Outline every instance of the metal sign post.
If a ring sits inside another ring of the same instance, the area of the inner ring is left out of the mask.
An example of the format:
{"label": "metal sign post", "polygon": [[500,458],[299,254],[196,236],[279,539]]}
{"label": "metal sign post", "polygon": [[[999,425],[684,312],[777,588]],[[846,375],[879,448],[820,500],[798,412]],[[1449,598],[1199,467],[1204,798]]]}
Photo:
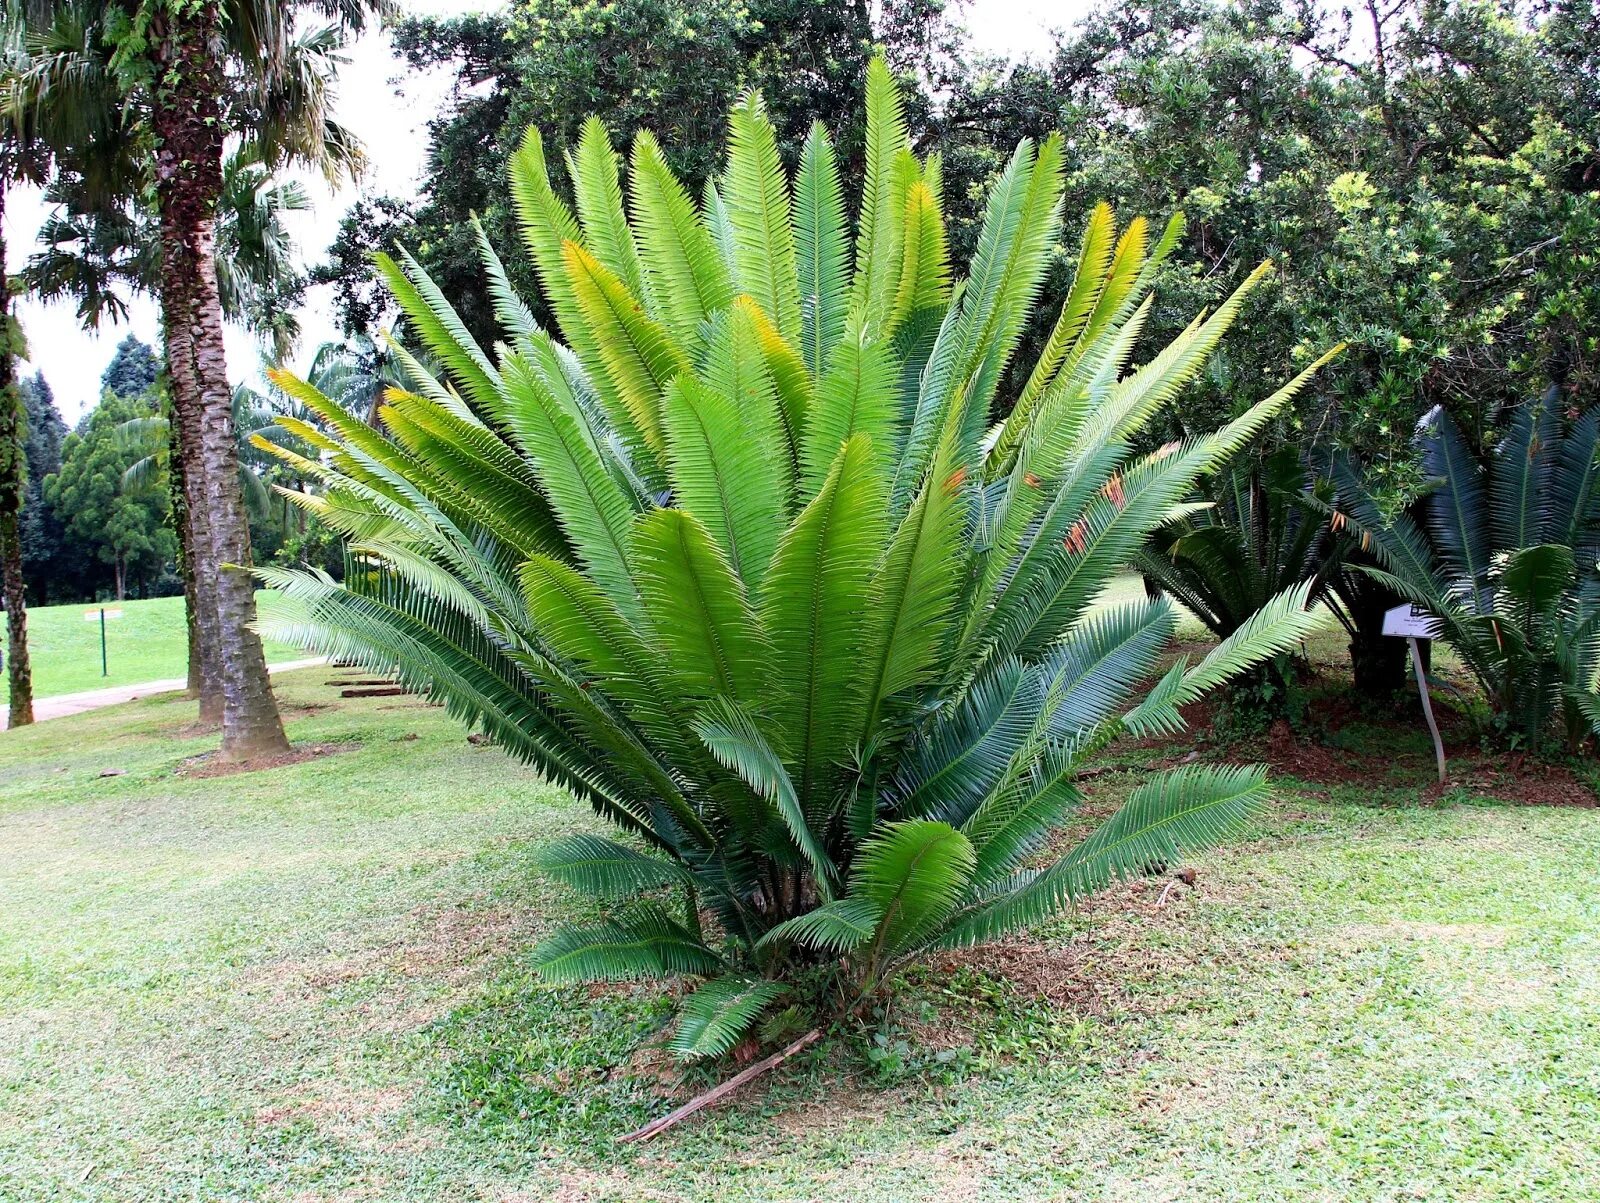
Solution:
{"label": "metal sign post", "polygon": [[1396,607],[1386,612],[1382,631],[1385,636],[1405,637],[1408,643],[1411,661],[1427,726],[1432,737],[1440,784],[1446,783],[1446,762],[1442,741],[1433,711],[1418,639],[1432,639],[1436,633],[1439,621],[1411,604]]}
{"label": "metal sign post", "polygon": [[108,649],[106,623],[108,619],[120,619],[123,615],[123,611],[119,608],[108,609],[103,606],[95,610],[87,611],[84,615],[84,621],[98,621],[100,630],[100,641],[102,657],[102,677],[108,677]]}

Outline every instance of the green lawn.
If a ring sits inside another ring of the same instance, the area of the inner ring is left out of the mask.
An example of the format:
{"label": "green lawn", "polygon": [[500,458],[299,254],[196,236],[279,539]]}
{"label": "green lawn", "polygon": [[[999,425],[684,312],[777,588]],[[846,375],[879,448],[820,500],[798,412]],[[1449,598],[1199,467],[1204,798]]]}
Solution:
{"label": "green lawn", "polygon": [[[27,619],[35,698],[185,676],[187,658],[187,640],[182,596],[104,604],[107,611],[120,610],[123,614],[106,622],[108,674],[102,675],[98,603],[30,608]],[[302,657],[306,654],[285,644],[267,643],[268,661],[284,661]],[[0,702],[9,695],[8,680],[0,673]]]}
{"label": "green lawn", "polygon": [[[837,1032],[793,1066],[643,1150],[617,1146],[616,1137],[705,1084],[677,1082],[652,1049],[667,1011],[656,988],[550,990],[528,974],[528,947],[581,905],[529,870],[532,843],[595,822],[586,810],[412,698],[338,701],[322,668],[290,675],[280,690],[293,738],[351,745],[342,755],[250,774],[195,780],[176,771],[216,739],[191,733],[191,706],[158,697],[0,736],[0,1196],[9,1200],[851,1200],[1582,1200],[1600,1195],[1600,810],[1506,806],[1458,791],[1420,806],[1429,754],[1411,725],[1371,729],[1370,747],[1393,770],[1376,786],[1282,785],[1279,804],[1249,844],[1200,858],[1194,889],[1141,879],[1026,939],[916,971],[888,1017]],[[1142,764],[1176,749],[1121,749],[1091,785],[1097,806],[1124,797]]]}
{"label": "green lawn", "polygon": [[[105,604],[108,611],[120,608],[123,617],[106,622],[109,674],[101,676],[99,604],[66,605],[31,609],[28,614],[30,648],[36,698],[184,676],[186,669],[186,638],[182,597]],[[1126,574],[1114,581],[1104,598],[1106,602],[1131,600],[1144,595],[1139,577]],[[291,646],[270,641],[265,645],[269,662],[294,660],[307,654]],[[1185,614],[1181,632],[1186,638],[1200,634],[1200,626]],[[273,598],[271,591],[260,591],[257,600],[269,612]],[[8,682],[0,672],[0,703],[8,696]]]}

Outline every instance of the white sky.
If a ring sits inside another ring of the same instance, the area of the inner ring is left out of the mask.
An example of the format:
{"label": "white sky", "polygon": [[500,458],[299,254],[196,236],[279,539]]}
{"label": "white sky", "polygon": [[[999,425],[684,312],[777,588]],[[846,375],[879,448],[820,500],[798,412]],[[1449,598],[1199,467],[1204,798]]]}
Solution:
{"label": "white sky", "polygon": [[[333,191],[318,177],[305,177],[313,207],[288,217],[302,264],[320,262],[345,210],[362,194],[408,196],[419,186],[427,148],[425,124],[446,96],[449,81],[441,71],[427,78],[408,71],[395,55],[386,34],[374,32],[351,45],[339,80],[336,113],[362,140],[372,165],[361,183]],[[151,345],[160,346],[157,307],[149,298],[133,298],[128,322],[87,333],[81,330],[72,306],[19,298],[14,304],[29,341],[30,357],[22,371],[42,370],[69,424],[98,398],[99,380],[118,342],[130,331]],[[962,7],[973,47],[979,51],[1020,58],[1043,53],[1049,47],[1048,30],[1066,25],[1088,8],[1088,0],[971,0]],[[31,253],[45,209],[37,191],[17,186],[8,192],[4,224],[7,267],[16,272]],[[331,313],[331,289],[310,289],[300,316],[302,335],[291,366],[304,368],[318,344],[339,334]],[[253,340],[240,329],[227,330],[230,371],[235,379],[257,376],[260,357]],[[499,7],[481,0],[407,0],[407,11],[437,14],[460,14]]]}

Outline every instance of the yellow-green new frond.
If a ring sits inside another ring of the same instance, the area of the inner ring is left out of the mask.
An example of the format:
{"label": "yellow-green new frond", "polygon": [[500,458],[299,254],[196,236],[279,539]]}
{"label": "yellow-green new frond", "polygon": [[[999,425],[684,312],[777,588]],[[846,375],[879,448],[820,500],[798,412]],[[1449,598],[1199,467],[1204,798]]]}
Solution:
{"label": "yellow-green new frond", "polygon": [[814,123],[802,148],[795,186],[795,215],[798,275],[802,309],[801,354],[807,369],[814,378],[821,375],[834,346],[843,335],[848,305],[846,273],[849,242],[842,189],[835,151],[823,125]]}
{"label": "yellow-green new frond", "polygon": [[618,173],[618,160],[606,128],[598,117],[591,116],[583,123],[576,153],[566,156],[580,223],[584,233],[585,245],[605,267],[620,279],[637,298],[648,301],[644,275],[632,232],[625,217]]}
{"label": "yellow-green new frond", "polygon": [[777,394],[789,448],[792,468],[798,472],[799,450],[806,417],[813,402],[814,381],[796,348],[778,331],[766,314],[754,305],[749,305],[748,313]]}
{"label": "yellow-green new frond", "polygon": [[902,241],[901,273],[889,325],[891,332],[917,311],[943,304],[948,299],[950,287],[950,271],[945,225],[934,191],[920,179],[909,187],[906,195]]}
{"label": "yellow-green new frond", "polygon": [[759,93],[750,92],[731,113],[728,164],[722,188],[733,237],[739,289],[752,295],[786,337],[798,340],[802,329],[795,243],[789,192],[777,146],[776,135]]}
{"label": "yellow-green new frond", "polygon": [[661,389],[680,372],[688,370],[688,361],[662,326],[647,315],[627,286],[577,243],[567,242],[563,251],[574,295],[588,324],[606,372],[644,444],[659,455],[664,451],[659,412]]}
{"label": "yellow-green new frond", "polygon": [[643,249],[644,271],[656,306],[680,345],[692,345],[700,322],[711,313],[726,306],[734,293],[731,278],[686,189],[671,171],[654,137],[647,130],[637,133],[632,153],[630,198],[634,225]]}
{"label": "yellow-green new frond", "polygon": [[1131,220],[1118,240],[1108,269],[1093,308],[1060,366],[1059,377],[1070,377],[1077,373],[1080,362],[1088,358],[1093,373],[1093,349],[1102,344],[1103,337],[1126,313],[1126,307],[1137,299],[1135,287],[1140,277],[1145,262],[1149,236],[1148,221],[1142,214]]}
{"label": "yellow-green new frond", "polygon": [[568,242],[582,242],[583,237],[577,221],[568,207],[556,194],[550,183],[541,135],[536,127],[530,125],[519,148],[510,159],[508,173],[511,194],[521,230],[541,286],[551,303],[566,337],[577,351],[581,348],[572,340],[580,336],[577,307],[565,274],[563,247]]}
{"label": "yellow-green new frond", "polygon": [[1260,264],[1207,320],[1182,332],[1150,362],[1116,385],[1105,403],[1096,407],[1086,424],[1082,438],[1087,446],[1101,439],[1118,437],[1141,425],[1194,377],[1236,318],[1247,296],[1273,270],[1270,260]]}
{"label": "yellow-green new frond", "polygon": [[[741,294],[730,308],[717,314],[707,323],[705,359],[698,374],[706,383],[729,398],[740,417],[743,436],[756,442],[765,454],[771,453],[775,465],[786,469],[793,459],[784,406],[768,347],[770,331],[781,342],[761,308],[749,297]],[[778,481],[781,500],[786,501],[792,490],[792,478],[785,470]]]}
{"label": "yellow-green new frond", "polygon": [[1083,234],[1073,283],[1056,322],[991,455],[989,475],[991,479],[1010,467],[1023,433],[1028,427],[1033,409],[1046,388],[1053,383],[1070,347],[1074,345],[1089,318],[1103,289],[1115,239],[1115,219],[1111,205],[1101,201],[1092,211]]}
{"label": "yellow-green new frond", "polygon": [[421,266],[409,255],[405,255],[406,271],[387,255],[380,252],[374,256],[374,261],[386,284],[426,346],[445,366],[474,404],[491,413],[498,401],[499,385],[493,364],[477,345],[456,313]]}

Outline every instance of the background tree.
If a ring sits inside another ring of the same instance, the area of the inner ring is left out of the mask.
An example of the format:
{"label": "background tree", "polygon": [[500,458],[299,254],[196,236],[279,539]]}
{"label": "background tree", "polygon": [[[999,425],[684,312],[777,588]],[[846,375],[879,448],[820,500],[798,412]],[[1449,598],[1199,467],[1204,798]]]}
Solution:
{"label": "background tree", "polygon": [[143,396],[156,385],[162,371],[161,361],[154,349],[132,334],[128,334],[119,343],[101,378],[101,390],[121,398],[135,398]]}
{"label": "background tree", "polygon": [[1397,501],[1414,495],[1422,480],[1408,434],[1421,414],[1442,403],[1480,440],[1488,417],[1559,373],[1579,392],[1595,384],[1596,255],[1600,254],[1599,125],[1592,102],[1600,33],[1587,6],[1432,3],[1414,0],[1342,11],[1297,0],[1148,0],[1131,8],[1103,8],[1061,41],[1049,64],[967,75],[944,108],[939,134],[949,158],[965,143],[1002,144],[1050,125],[1067,131],[1068,195],[1078,203],[1104,198],[1160,213],[1181,204],[1191,219],[1182,245],[1163,271],[1165,295],[1145,334],[1153,341],[1170,337],[1197,305],[1216,303],[1256,261],[1271,257],[1281,272],[1240,318],[1248,335],[1223,354],[1156,438],[1212,423],[1262,394],[1268,379],[1267,348],[1290,345],[1302,359],[1332,341],[1349,341],[1352,350],[1303,401],[1291,425],[1304,434],[1360,453],[1379,489]]}
{"label": "background tree", "polygon": [[60,469],[62,444],[69,430],[54,402],[52,391],[41,372],[18,382],[25,412],[26,487],[21,519],[21,538],[25,578],[31,604],[42,605],[57,597],[71,596],[80,588],[81,569],[58,516],[44,498],[43,481]]}
{"label": "background tree", "polygon": [[67,518],[68,531],[111,571],[110,587],[116,600],[122,600],[133,586],[143,595],[176,553],[177,541],[169,523],[170,507],[162,481],[150,489],[130,490],[123,487],[124,474],[138,457],[138,450],[129,447],[119,428],[129,420],[150,414],[149,401],[118,397],[108,391],[80,430],[66,437],[61,470],[45,482],[45,492],[52,505]]}
{"label": "background tree", "polygon": [[[727,107],[748,87],[763,91],[785,161],[793,164],[811,121],[824,118],[834,130],[848,180],[862,169],[862,84],[873,44],[883,44],[904,82],[916,82],[907,103],[913,133],[926,131],[931,91],[952,70],[955,33],[938,0],[893,0],[881,5],[823,0],[622,0],[606,5],[574,5],[554,0],[519,0],[503,12],[448,19],[404,18],[395,25],[395,46],[415,70],[446,66],[455,74],[455,90],[445,110],[430,125],[429,159],[418,204],[383,197],[359,202],[347,215],[325,263],[311,273],[315,282],[331,284],[346,332],[374,332],[394,311],[371,266],[371,252],[407,248],[453,300],[472,334],[488,345],[497,332],[472,221],[475,214],[493,242],[508,249],[505,263],[512,279],[536,307],[541,305],[527,258],[518,253],[515,218],[503,168],[530,122],[541,126],[557,189],[568,188],[566,154],[575,150],[584,120],[599,112],[622,147],[642,128],[656,133],[668,162],[696,196],[717,169],[725,149]],[[970,217],[975,205],[964,186],[951,189],[958,224]]]}
{"label": "background tree", "polygon": [[[341,341],[324,343],[317,350],[307,374],[307,380],[323,393],[363,416],[369,425],[377,426],[380,421],[379,412],[387,389],[406,386],[404,370],[390,342],[376,340],[367,333],[357,333]],[[397,323],[391,333],[393,338],[404,338],[403,325]]]}

